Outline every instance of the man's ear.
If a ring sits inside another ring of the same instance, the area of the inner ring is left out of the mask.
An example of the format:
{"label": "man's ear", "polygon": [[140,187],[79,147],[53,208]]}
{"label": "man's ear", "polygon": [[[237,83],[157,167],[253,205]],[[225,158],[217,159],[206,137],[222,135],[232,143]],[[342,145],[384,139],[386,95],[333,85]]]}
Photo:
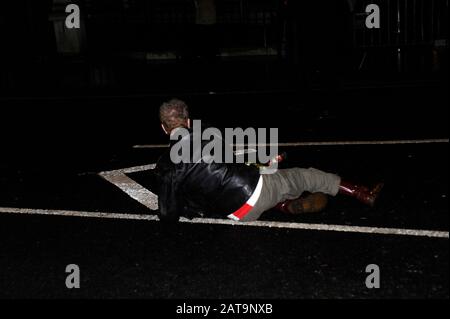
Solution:
{"label": "man's ear", "polygon": [[191,129],[191,119],[189,119],[191,118],[187,119],[187,125],[188,129]]}
{"label": "man's ear", "polygon": [[161,127],[163,131],[164,131],[166,135],[169,135],[169,133],[167,129],[166,128],[163,123],[161,123]]}

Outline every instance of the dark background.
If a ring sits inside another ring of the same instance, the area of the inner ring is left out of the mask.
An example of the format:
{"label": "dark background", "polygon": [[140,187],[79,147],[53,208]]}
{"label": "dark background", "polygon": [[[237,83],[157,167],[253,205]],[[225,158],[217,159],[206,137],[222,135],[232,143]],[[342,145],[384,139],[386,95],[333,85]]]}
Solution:
{"label": "dark background", "polygon": [[[80,5],[82,22],[80,30],[64,29],[66,0],[2,1],[0,15],[0,206],[145,214],[154,214],[95,173],[155,162],[163,149],[133,149],[132,145],[167,143],[158,123],[158,106],[171,97],[183,98],[190,105],[192,116],[217,127],[279,127],[281,142],[448,138],[448,0],[303,1],[299,0],[217,0],[217,24],[209,29],[197,25],[193,0],[142,1],[138,0],[69,1]],[[170,230],[163,223],[13,214],[0,214],[0,298],[237,298],[241,301],[250,298],[448,298],[448,240],[444,239],[272,229],[181,224]],[[289,158],[281,166],[317,167],[366,184],[383,181],[386,185],[375,208],[365,207],[353,199],[337,196],[322,213],[304,216],[284,216],[273,210],[265,213],[262,220],[448,231],[448,143],[429,144],[377,145],[285,148]],[[64,284],[64,267],[71,262],[82,266],[82,290],[68,291]],[[382,290],[366,290],[364,267],[374,262],[382,267]],[[381,29],[364,29],[365,7],[370,2],[381,6]],[[128,174],[138,182],[145,181],[145,174]],[[174,304],[156,303],[172,314]],[[293,312],[304,312],[304,306],[296,303]],[[336,308],[313,305],[316,310]],[[291,303],[277,309],[290,310]]]}
{"label": "dark background", "polygon": [[[194,6],[191,0],[150,1],[138,0],[30,1],[5,1],[0,11],[0,34],[2,41],[0,60],[0,139],[3,160],[25,164],[52,165],[71,162],[75,165],[88,165],[93,159],[136,144],[159,143],[166,141],[158,126],[157,110],[162,101],[172,97],[184,98],[191,107],[192,115],[218,127],[280,127],[280,141],[325,140],[333,139],[438,138],[448,136],[448,2],[443,0],[311,1],[247,0],[216,0],[217,23],[214,31],[202,36],[196,31]],[[66,3],[78,3],[81,11],[81,30],[64,29]],[[368,3],[379,4],[381,12],[381,29],[364,28],[365,8]]]}

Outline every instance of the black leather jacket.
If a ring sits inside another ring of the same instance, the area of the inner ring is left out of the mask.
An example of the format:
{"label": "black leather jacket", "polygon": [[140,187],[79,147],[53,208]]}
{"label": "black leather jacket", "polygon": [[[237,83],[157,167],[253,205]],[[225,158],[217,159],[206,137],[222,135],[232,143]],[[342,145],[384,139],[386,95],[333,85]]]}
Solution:
{"label": "black leather jacket", "polygon": [[[175,164],[170,160],[170,150],[160,158],[154,171],[157,176],[158,184],[157,191],[159,202],[159,218],[163,221],[174,222],[178,221],[180,216],[191,218],[201,216],[208,216],[225,217],[233,213],[246,203],[253,193],[256,187],[260,177],[259,169],[253,166],[248,166],[244,164],[206,163],[204,158],[196,163],[183,163]],[[192,131],[188,138],[192,141]],[[172,142],[171,148],[176,143]]]}

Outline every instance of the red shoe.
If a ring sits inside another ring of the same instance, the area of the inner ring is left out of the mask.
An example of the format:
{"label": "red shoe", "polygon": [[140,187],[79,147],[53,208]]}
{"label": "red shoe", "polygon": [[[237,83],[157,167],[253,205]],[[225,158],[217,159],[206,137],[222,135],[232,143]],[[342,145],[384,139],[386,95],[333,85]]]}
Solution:
{"label": "red shoe", "polygon": [[385,183],[379,183],[375,185],[376,186],[371,189],[364,186],[354,184],[344,181],[342,181],[339,189],[339,193],[350,196],[355,198],[361,202],[372,207],[374,206],[377,199]]}

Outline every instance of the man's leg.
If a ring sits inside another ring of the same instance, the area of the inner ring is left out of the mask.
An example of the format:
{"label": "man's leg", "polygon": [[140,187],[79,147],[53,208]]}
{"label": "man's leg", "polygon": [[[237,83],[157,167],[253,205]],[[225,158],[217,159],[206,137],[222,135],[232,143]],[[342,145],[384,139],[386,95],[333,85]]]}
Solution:
{"label": "man's leg", "polygon": [[[313,213],[322,211],[326,206],[328,202],[325,194],[319,193],[313,193],[293,200],[289,200],[279,203],[275,208],[283,212],[292,214]],[[378,183],[371,189],[364,186],[340,180],[338,188],[338,194],[341,194],[353,197],[363,203],[372,207],[375,205],[375,202],[384,185],[383,183]],[[334,191],[329,195],[335,196]]]}
{"label": "man's leg", "polygon": [[286,200],[295,199],[302,195],[304,192],[317,193],[323,193],[328,195],[335,196],[338,194],[341,181],[340,177],[334,174],[324,172],[320,170],[313,168],[306,169],[302,168],[294,168],[290,169],[280,169],[278,172],[281,177],[283,185],[283,192],[281,200]]}
{"label": "man's leg", "polygon": [[[344,181],[337,175],[328,173],[312,168],[307,169],[301,168],[293,168],[291,169],[280,169],[276,173],[263,176],[264,183],[261,195],[255,206],[252,210],[242,221],[246,221],[257,220],[263,212],[276,207],[284,206],[284,212],[295,214],[313,212],[318,212],[326,207],[327,201],[324,197],[324,195],[336,196],[338,194],[344,194],[355,198],[365,204],[373,206],[377,197],[383,186],[381,183],[370,189],[366,187]],[[306,191],[313,194],[301,198],[299,197]]]}
{"label": "man's leg", "polygon": [[[260,197],[252,211],[241,221],[246,221],[257,220],[263,212],[273,208],[278,204],[290,200],[298,199],[304,192],[328,194],[334,196],[339,192],[340,179],[338,175],[331,174],[312,168],[307,169],[299,168],[294,168],[290,169],[282,169],[273,174],[263,175],[264,183]],[[317,198],[317,195],[312,196]]]}

